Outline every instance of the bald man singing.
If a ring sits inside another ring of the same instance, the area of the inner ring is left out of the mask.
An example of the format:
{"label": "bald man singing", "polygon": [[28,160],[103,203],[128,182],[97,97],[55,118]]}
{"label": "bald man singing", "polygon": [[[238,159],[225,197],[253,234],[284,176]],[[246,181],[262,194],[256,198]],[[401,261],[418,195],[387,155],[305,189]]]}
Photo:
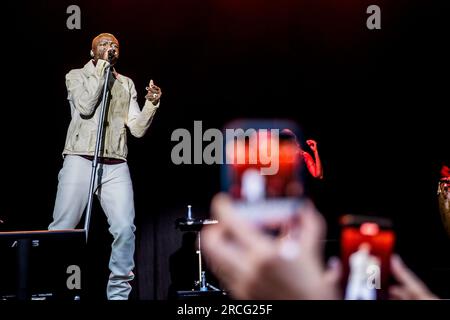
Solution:
{"label": "bald man singing", "polygon": [[58,175],[58,185],[52,223],[48,226],[50,230],[73,229],[79,223],[88,202],[90,177],[95,147],[102,95],[107,68],[113,68],[109,84],[110,98],[105,121],[104,141],[99,160],[99,172],[95,181],[95,191],[110,226],[109,230],[114,239],[109,263],[110,275],[107,287],[107,298],[111,300],[127,300],[131,289],[130,282],[133,278],[135,241],[135,229],[134,220],[135,214],[132,183],[127,162],[127,127],[133,136],[142,137],[146,133],[159,106],[162,91],[150,80],[145,103],[141,111],[137,101],[137,94],[133,81],[129,78],[118,73],[114,67],[119,58],[120,49],[118,40],[112,34],[102,33],[92,40],[91,60],[85,64],[83,68],[71,70],[66,76],[66,84],[71,113],[71,121],[68,129],[63,154],[63,166]]}

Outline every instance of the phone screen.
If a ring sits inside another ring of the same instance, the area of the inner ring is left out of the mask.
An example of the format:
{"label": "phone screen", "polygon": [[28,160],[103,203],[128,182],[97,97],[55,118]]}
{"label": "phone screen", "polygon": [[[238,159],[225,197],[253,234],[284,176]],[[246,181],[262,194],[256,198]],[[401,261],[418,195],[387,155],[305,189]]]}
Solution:
{"label": "phone screen", "polygon": [[390,261],[395,239],[395,235],[392,229],[391,220],[380,218],[348,215],[341,218],[342,233],[341,234],[341,252],[344,272],[343,283],[344,295],[346,300],[383,300],[388,298],[388,289],[390,274]]}
{"label": "phone screen", "polygon": [[234,121],[225,125],[225,133],[226,139],[225,143],[226,163],[222,168],[222,189],[230,195],[237,212],[248,219],[260,224],[269,225],[284,221],[294,214],[303,201],[304,187],[302,176],[303,160],[301,156],[299,142],[301,138],[301,133],[299,128],[294,122],[286,120],[243,120]]}

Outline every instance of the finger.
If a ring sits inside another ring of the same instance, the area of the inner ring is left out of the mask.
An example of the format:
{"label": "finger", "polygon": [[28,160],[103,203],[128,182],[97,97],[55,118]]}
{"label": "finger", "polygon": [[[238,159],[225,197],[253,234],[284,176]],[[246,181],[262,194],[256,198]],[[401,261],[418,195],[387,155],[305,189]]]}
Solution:
{"label": "finger", "polygon": [[155,93],[150,93],[150,92],[144,97],[147,99],[153,100],[158,98],[158,95]]}
{"label": "finger", "polygon": [[152,87],[148,87],[148,88],[147,90],[153,93],[159,93],[161,92],[159,88]]}
{"label": "finger", "polygon": [[399,286],[391,286],[389,289],[389,295],[390,299],[395,300],[409,300],[410,298],[410,297],[407,290]]}
{"label": "finger", "polygon": [[[323,246],[324,246],[323,241],[326,229],[325,221],[321,215],[317,211],[311,201],[308,200],[299,210],[296,217],[297,221],[294,220],[289,233],[290,237],[289,241],[293,242],[297,248],[297,254],[315,259],[315,262],[322,266]],[[293,248],[295,246],[292,245],[289,247]]]}
{"label": "finger", "polygon": [[392,272],[394,276],[404,287],[408,292],[412,299],[438,299],[438,297],[432,293],[422,280],[415,275],[404,263],[401,258],[397,255],[393,255],[391,259],[391,266]]}
{"label": "finger", "polygon": [[315,142],[317,141],[311,140],[307,140],[307,144],[311,147],[315,147],[317,143]]}
{"label": "finger", "polygon": [[299,225],[298,229],[299,235],[299,240],[301,244],[303,250],[311,250],[311,252],[321,253],[323,244],[322,241],[324,238],[326,230],[326,226],[325,221],[321,214],[317,212],[317,211],[311,201],[307,201],[303,207],[299,209]]}
{"label": "finger", "polygon": [[218,225],[214,226],[206,226],[201,232],[203,251],[208,264],[214,272],[220,272],[223,276],[223,280],[233,281],[234,277],[233,275],[246,273],[249,265],[248,258],[240,249],[239,247],[234,245],[226,235],[226,230],[223,226]]}
{"label": "finger", "polygon": [[229,236],[233,237],[237,245],[241,246],[247,250],[252,251],[256,250],[265,244],[268,241],[262,236],[261,232],[247,221],[236,214],[235,210],[231,201],[230,197],[222,193],[217,195],[213,198],[211,208],[213,215],[226,229],[229,233]]}
{"label": "finger", "polygon": [[234,256],[239,255],[239,248],[235,246],[231,246],[228,244],[229,240],[226,235],[226,229],[222,226],[216,225],[214,226],[206,226],[201,232],[202,241],[202,245],[205,255],[211,257],[214,261],[221,262],[226,261],[225,257]]}
{"label": "finger", "polygon": [[152,79],[151,78],[149,85],[150,87],[154,86],[154,83]]}
{"label": "finger", "polygon": [[416,290],[421,288],[425,286],[420,279],[406,266],[402,260],[399,255],[393,255],[391,258],[391,266],[392,272],[397,281],[402,284],[410,287]]}
{"label": "finger", "polygon": [[290,236],[284,238],[279,241],[277,248],[277,252],[278,256],[284,260],[289,261],[295,260],[296,259],[300,256],[301,252],[301,245],[294,238],[293,240]]}
{"label": "finger", "polygon": [[338,257],[331,257],[328,262],[328,266],[324,276],[326,281],[331,285],[336,286],[334,285],[338,285],[341,280],[343,271],[342,269],[342,265]]}

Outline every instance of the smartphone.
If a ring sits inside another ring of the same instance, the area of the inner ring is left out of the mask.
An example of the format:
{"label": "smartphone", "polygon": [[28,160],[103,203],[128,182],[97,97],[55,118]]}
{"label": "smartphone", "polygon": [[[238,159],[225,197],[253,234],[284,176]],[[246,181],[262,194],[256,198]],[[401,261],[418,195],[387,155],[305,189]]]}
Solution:
{"label": "smartphone", "polygon": [[301,155],[300,142],[302,138],[299,126],[291,120],[277,120],[239,119],[226,124],[224,129],[225,143],[225,156],[226,162],[222,167],[221,178],[222,190],[231,196],[234,208],[239,214],[254,223],[265,226],[276,225],[290,218],[304,202],[303,161]]}
{"label": "smartphone", "polygon": [[350,215],[341,216],[341,257],[343,264],[343,279],[342,283],[345,300],[383,300],[388,299],[388,290],[390,275],[390,261],[394,246],[395,238],[391,220],[386,218]]}

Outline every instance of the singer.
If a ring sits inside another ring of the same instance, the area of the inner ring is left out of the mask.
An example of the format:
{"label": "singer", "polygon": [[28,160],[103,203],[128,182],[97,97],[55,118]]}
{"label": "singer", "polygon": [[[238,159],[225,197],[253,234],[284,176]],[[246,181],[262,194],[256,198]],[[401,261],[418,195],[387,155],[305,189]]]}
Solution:
{"label": "singer", "polygon": [[110,98],[105,119],[104,136],[98,170],[95,181],[95,191],[110,226],[109,230],[114,239],[109,264],[110,274],[106,292],[108,300],[127,300],[131,289],[130,282],[133,278],[135,241],[135,229],[134,220],[135,214],[132,183],[127,162],[127,127],[132,135],[139,138],[145,135],[160,104],[161,89],[150,80],[145,103],[141,111],[137,101],[137,94],[133,81],[129,78],[118,73],[114,67],[119,58],[119,42],[112,34],[102,33],[92,40],[91,60],[85,64],[83,68],[71,70],[66,76],[66,84],[71,114],[71,121],[69,125],[63,152],[63,166],[58,175],[58,184],[52,222],[49,226],[49,230],[69,229],[75,228],[80,221],[88,201],[91,168],[94,155],[102,94],[107,67],[113,68],[109,83]]}
{"label": "singer", "polygon": [[438,186],[438,195],[439,209],[444,227],[447,233],[450,238],[450,165],[443,164],[440,173],[440,178]]}

